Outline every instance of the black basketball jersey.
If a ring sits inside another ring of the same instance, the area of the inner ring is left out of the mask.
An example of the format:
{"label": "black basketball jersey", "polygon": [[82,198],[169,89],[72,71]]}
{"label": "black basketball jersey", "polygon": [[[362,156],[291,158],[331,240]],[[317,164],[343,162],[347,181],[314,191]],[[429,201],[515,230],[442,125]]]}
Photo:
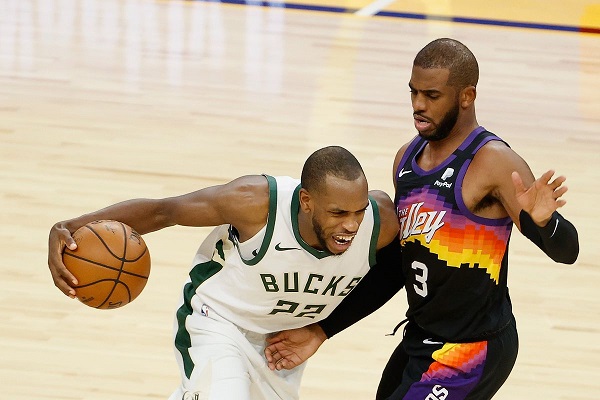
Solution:
{"label": "black basketball jersey", "polygon": [[467,209],[462,198],[462,184],[467,169],[477,151],[487,142],[502,139],[480,127],[473,131],[457,150],[436,168],[426,171],[419,167],[416,160],[427,144],[426,140],[418,136],[411,142],[400,162],[396,174],[396,190],[395,199],[400,225],[400,241],[403,253],[402,263],[409,306],[407,317],[431,334],[449,341],[468,341],[485,338],[507,325],[511,318],[512,313],[507,287],[508,244],[512,228],[511,218],[491,219],[476,216]]}

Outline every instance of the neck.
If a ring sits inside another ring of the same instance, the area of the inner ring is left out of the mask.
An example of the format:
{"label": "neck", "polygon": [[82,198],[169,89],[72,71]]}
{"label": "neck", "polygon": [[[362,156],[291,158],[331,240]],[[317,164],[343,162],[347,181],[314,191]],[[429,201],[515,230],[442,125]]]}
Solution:
{"label": "neck", "polygon": [[425,148],[419,161],[419,164],[423,169],[428,170],[434,168],[446,160],[465,140],[479,125],[475,119],[473,118],[469,124],[460,124],[458,122],[447,137],[438,141],[430,141]]}

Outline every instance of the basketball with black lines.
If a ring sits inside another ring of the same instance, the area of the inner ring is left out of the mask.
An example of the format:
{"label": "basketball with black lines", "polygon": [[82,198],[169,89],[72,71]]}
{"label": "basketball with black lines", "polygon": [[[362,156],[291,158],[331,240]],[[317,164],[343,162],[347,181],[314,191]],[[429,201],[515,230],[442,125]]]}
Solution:
{"label": "basketball with black lines", "polygon": [[137,232],[127,225],[117,221],[103,220],[89,223],[75,231],[72,236],[77,244],[77,248],[73,250],[66,248],[63,253],[63,262],[67,268],[78,280],[78,285],[74,287],[78,299],[87,306],[100,309],[112,309],[122,307],[137,298],[145,287],[149,276],[151,263],[149,251],[143,239]]}

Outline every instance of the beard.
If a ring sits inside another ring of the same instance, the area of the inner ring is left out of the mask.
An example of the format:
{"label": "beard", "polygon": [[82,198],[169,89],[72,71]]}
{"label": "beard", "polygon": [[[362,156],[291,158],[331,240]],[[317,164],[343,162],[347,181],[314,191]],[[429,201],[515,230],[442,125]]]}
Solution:
{"label": "beard", "polygon": [[317,237],[318,242],[322,249],[322,250],[329,251],[327,244],[325,235],[323,231],[323,229],[319,222],[313,216],[312,221],[313,229]]}
{"label": "beard", "polygon": [[449,136],[450,133],[456,124],[458,119],[459,109],[458,101],[454,107],[447,112],[437,127],[430,135],[424,136],[419,133],[423,138],[429,141],[439,141],[444,139]]}
{"label": "beard", "polygon": [[313,229],[317,237],[318,242],[323,251],[326,251],[330,253],[334,256],[337,256],[343,254],[341,253],[334,253],[328,248],[325,234],[323,229],[320,223],[313,216],[312,221]]}

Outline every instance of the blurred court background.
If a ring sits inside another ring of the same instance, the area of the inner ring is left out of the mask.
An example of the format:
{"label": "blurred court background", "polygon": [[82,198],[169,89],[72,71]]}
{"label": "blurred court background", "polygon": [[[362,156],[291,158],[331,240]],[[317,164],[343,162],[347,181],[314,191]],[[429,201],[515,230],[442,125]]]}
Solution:
{"label": "blurred court background", "polygon": [[[527,160],[537,177],[551,167],[568,177],[568,203],[562,211],[579,229],[581,254],[575,266],[555,265],[515,229],[511,245],[509,282],[522,343],[516,368],[496,399],[596,400],[600,391],[600,307],[598,254],[600,182],[600,3],[581,1],[340,1],[300,0],[296,3],[109,0],[0,0],[0,296],[0,399],[130,400],[166,399],[180,381],[171,346],[173,312],[193,254],[208,230],[176,227],[145,236],[154,264],[147,288],[135,302],[119,310],[94,310],[64,296],[54,287],[47,266],[47,234],[53,223],[132,197],[167,197],[225,182],[240,175],[259,173],[298,176],[304,159],[319,147],[338,143],[355,153],[362,163],[371,187],[392,192],[391,165],[398,147],[414,136],[408,84],[413,57],[426,43],[441,36],[463,41],[477,56],[481,71],[477,105],[479,123],[504,138]],[[406,306],[403,291],[380,310],[325,344],[308,365],[300,394],[302,399],[373,399],[382,368],[400,338],[386,335],[403,317]]]}

